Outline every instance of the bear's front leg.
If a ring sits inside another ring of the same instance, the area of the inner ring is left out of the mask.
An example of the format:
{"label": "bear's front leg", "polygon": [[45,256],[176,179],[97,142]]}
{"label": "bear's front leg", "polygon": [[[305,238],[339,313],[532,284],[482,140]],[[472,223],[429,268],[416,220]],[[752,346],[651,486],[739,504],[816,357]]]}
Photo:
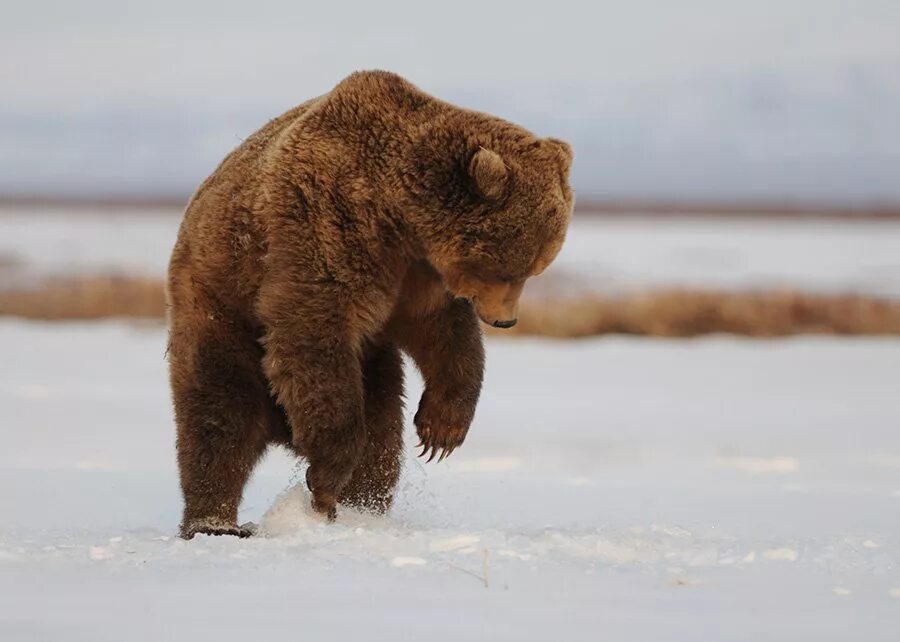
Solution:
{"label": "bear's front leg", "polygon": [[349,350],[337,344],[327,347],[309,345],[282,339],[278,330],[268,333],[266,349],[265,370],[278,401],[284,409],[291,425],[293,448],[308,459],[307,483],[313,495],[312,503],[315,510],[331,519],[335,519],[337,499],[349,481],[365,447],[365,428],[362,383],[358,358]]}
{"label": "bear's front leg", "polygon": [[403,445],[403,364],[399,348],[391,343],[370,343],[364,352],[363,361],[363,381],[365,392],[366,436],[366,448],[350,480],[339,499],[340,503],[350,505],[362,510],[378,513],[386,513],[392,502],[394,490],[400,474]]}
{"label": "bear's front leg", "polygon": [[315,510],[331,519],[335,518],[337,500],[349,480],[365,448],[364,398],[360,360],[347,335],[348,324],[340,316],[340,310],[313,288],[304,293],[294,289],[273,287],[264,289],[259,308],[263,320],[266,325],[264,371],[279,404],[283,407],[291,427],[293,448],[310,462],[306,479],[313,495],[312,503]]}
{"label": "bear's front leg", "polygon": [[444,304],[426,314],[399,319],[393,330],[401,346],[415,361],[423,376],[426,386],[414,420],[423,450],[420,456],[428,455],[429,462],[440,452],[440,461],[463,443],[474,415],[482,384],[484,364],[484,354],[482,336],[477,316],[469,301],[448,296]]}

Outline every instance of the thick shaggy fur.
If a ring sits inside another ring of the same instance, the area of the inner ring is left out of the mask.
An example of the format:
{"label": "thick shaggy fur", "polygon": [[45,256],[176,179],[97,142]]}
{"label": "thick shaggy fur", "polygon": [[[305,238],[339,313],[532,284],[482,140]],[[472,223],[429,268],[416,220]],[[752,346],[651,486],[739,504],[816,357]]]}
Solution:
{"label": "thick shaggy fur", "polygon": [[210,533],[249,534],[237,525],[237,511],[245,483],[268,444],[283,444],[309,460],[307,480],[316,510],[333,519],[338,501],[381,512],[389,507],[399,473],[402,442],[402,349],[415,361],[427,385],[414,420],[426,452],[449,454],[466,436],[480,392],[484,358],[478,318],[502,328],[513,324],[523,281],[545,268],[559,251],[571,213],[573,196],[566,181],[572,152],[565,142],[538,138],[513,124],[436,100],[394,74],[364,71],[350,76],[325,95],[309,101],[268,123],[227,157],[191,198],[169,266],[168,289],[171,319],[169,362],[176,415],[178,460],[185,505],[181,534]]}

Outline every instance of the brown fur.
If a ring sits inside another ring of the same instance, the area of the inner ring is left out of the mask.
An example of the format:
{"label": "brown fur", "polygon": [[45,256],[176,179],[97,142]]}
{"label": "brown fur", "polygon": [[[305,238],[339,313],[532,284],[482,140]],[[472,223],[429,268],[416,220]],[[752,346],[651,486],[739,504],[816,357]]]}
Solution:
{"label": "brown fur", "polygon": [[514,322],[517,300],[525,279],[545,268],[559,250],[571,214],[572,194],[566,181],[572,152],[565,142],[538,138],[519,127],[484,114],[463,110],[428,96],[398,76],[380,71],[352,74],[331,91],[271,121],[230,154],[198,190],[188,206],[170,264],[168,286],[171,320],[169,359],[178,433],[177,446],[185,508],[181,534],[190,538],[195,532],[248,534],[237,526],[237,509],[246,480],[268,443],[282,443],[310,461],[307,478],[316,510],[333,518],[338,501],[378,511],[388,508],[399,473],[402,442],[402,349],[417,363],[427,385],[414,420],[426,452],[448,454],[464,440],[480,393],[484,357],[476,312],[486,322],[506,327]]}

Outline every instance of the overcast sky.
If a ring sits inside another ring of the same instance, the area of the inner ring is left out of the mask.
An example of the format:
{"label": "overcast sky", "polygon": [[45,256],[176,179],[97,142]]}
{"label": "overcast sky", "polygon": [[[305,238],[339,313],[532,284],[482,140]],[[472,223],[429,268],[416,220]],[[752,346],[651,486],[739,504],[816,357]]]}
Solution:
{"label": "overcast sky", "polygon": [[0,192],[188,192],[230,148],[268,118],[313,95],[322,93],[355,68],[383,68],[397,71],[433,94],[521,122],[541,134],[570,137],[576,148],[575,182],[579,193],[597,197],[752,198],[868,202],[900,199],[900,1],[783,0],[779,2],[730,2],[726,0],[597,2],[369,2],[360,4],[284,2],[133,2],[93,0],[74,2],[21,2],[4,8],[0,36]]}

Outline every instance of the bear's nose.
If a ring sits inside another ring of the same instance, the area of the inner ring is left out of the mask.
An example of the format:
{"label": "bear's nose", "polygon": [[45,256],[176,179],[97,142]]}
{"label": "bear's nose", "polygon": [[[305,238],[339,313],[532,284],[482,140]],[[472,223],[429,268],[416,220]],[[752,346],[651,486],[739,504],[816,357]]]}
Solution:
{"label": "bear's nose", "polygon": [[515,326],[517,322],[517,319],[513,319],[509,320],[497,320],[492,324],[494,327],[506,329]]}

